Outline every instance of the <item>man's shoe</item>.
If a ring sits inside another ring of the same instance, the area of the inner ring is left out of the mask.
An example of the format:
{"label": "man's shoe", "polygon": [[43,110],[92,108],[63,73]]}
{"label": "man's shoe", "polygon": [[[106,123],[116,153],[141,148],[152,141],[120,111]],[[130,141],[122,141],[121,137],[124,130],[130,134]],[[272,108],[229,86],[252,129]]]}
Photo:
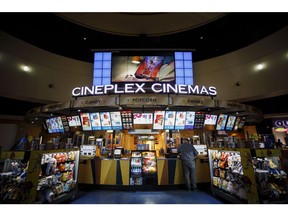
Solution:
{"label": "man's shoe", "polygon": [[198,188],[192,190],[195,192],[200,191],[197,189]]}
{"label": "man's shoe", "polygon": [[190,192],[192,190],[190,189],[186,189],[187,192]]}

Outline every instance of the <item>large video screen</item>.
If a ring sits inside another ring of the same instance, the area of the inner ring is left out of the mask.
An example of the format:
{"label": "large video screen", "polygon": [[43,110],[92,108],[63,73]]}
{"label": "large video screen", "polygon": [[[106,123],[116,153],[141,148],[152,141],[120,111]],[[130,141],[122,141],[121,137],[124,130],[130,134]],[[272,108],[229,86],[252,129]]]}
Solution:
{"label": "large video screen", "polygon": [[110,112],[111,121],[112,129],[115,130],[117,129],[122,130],[122,124],[120,111],[116,111],[114,112]]}
{"label": "large video screen", "polygon": [[101,124],[100,116],[99,112],[94,112],[96,113],[90,113],[90,118],[92,130],[100,130],[102,129]]}
{"label": "large video screen", "polygon": [[81,126],[81,124],[80,119],[78,115],[74,116],[67,116],[68,123],[70,127],[74,127]]}
{"label": "large video screen", "polygon": [[195,112],[193,111],[187,111],[186,116],[185,124],[184,129],[193,129],[194,127],[195,116]]}
{"label": "large video screen", "polygon": [[227,123],[225,129],[225,130],[230,131],[232,131],[233,128],[235,123],[236,117],[237,116],[231,116],[231,114],[228,118]]}
{"label": "large video screen", "polygon": [[217,115],[207,114],[206,113],[205,118],[204,125],[216,125],[218,115],[217,117]]}
{"label": "large video screen", "polygon": [[92,129],[90,119],[89,113],[80,113],[80,118],[82,123],[82,127],[83,131],[91,131]]}
{"label": "large video screen", "polygon": [[136,124],[153,124],[153,113],[133,113],[133,123]]}
{"label": "large video screen", "polygon": [[219,114],[216,125],[216,130],[224,130],[225,128],[226,123],[228,116],[227,114]]}
{"label": "large video screen", "polygon": [[63,123],[62,125],[61,117],[56,117],[52,118],[46,119],[46,123],[48,131],[48,133],[55,133],[64,132]]}
{"label": "large video screen", "polygon": [[173,52],[163,55],[150,55],[128,56],[122,56],[112,55],[112,72],[111,77],[112,83],[126,82],[175,82],[175,69],[174,65],[175,65],[174,53]]}
{"label": "large video screen", "polygon": [[173,130],[175,126],[175,123],[176,111],[166,111],[165,116],[164,129],[167,130]]}
{"label": "large video screen", "polygon": [[153,127],[153,129],[160,129],[158,130],[164,129],[164,125],[165,111],[154,111]]}
{"label": "large video screen", "polygon": [[175,128],[177,130],[183,129],[185,128],[186,116],[186,112],[184,111],[177,111],[176,113]]}
{"label": "large video screen", "polygon": [[110,113],[108,112],[100,112],[101,125],[103,130],[110,130],[112,129],[111,120]]}

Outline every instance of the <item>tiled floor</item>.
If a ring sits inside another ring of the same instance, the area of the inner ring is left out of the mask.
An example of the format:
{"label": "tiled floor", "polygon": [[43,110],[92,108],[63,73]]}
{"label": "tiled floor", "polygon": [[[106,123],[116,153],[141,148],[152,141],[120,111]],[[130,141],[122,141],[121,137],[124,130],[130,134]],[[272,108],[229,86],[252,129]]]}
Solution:
{"label": "tiled floor", "polygon": [[168,190],[144,191],[133,191],[111,190],[92,190],[86,189],[82,187],[82,189],[80,188],[78,193],[74,200],[73,200],[68,203],[73,204],[224,204],[223,199],[222,201],[218,199],[213,196],[206,190],[200,190],[196,192],[192,191],[188,192],[182,189]]}

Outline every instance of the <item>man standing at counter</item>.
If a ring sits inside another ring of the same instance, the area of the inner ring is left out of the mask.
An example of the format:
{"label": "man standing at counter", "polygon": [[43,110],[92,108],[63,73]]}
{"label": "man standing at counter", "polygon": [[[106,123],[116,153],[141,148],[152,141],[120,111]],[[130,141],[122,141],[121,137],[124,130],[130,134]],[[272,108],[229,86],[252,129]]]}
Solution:
{"label": "man standing at counter", "polygon": [[195,148],[191,143],[189,138],[187,139],[183,139],[183,142],[178,149],[178,153],[179,152],[181,157],[184,175],[185,177],[186,191],[191,191],[191,185],[193,191],[198,191],[197,187],[196,176],[196,158],[198,154],[197,150]]}

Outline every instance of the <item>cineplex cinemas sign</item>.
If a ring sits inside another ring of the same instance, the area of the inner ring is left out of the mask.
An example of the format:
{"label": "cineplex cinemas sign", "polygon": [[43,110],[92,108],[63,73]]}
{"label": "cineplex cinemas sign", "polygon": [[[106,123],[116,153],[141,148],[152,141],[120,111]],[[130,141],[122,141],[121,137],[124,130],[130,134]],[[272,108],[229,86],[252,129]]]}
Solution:
{"label": "cineplex cinemas sign", "polygon": [[86,86],[82,87],[75,87],[72,91],[72,96],[76,97],[83,96],[93,96],[97,95],[116,94],[138,94],[153,93],[157,94],[161,93],[166,94],[175,94],[194,95],[213,96],[213,97],[217,95],[216,87],[210,86],[208,87],[196,85],[184,85],[161,83],[155,83],[149,86],[146,86],[146,83],[126,83],[125,85],[120,87],[118,84],[114,84],[94,86],[90,87]]}

